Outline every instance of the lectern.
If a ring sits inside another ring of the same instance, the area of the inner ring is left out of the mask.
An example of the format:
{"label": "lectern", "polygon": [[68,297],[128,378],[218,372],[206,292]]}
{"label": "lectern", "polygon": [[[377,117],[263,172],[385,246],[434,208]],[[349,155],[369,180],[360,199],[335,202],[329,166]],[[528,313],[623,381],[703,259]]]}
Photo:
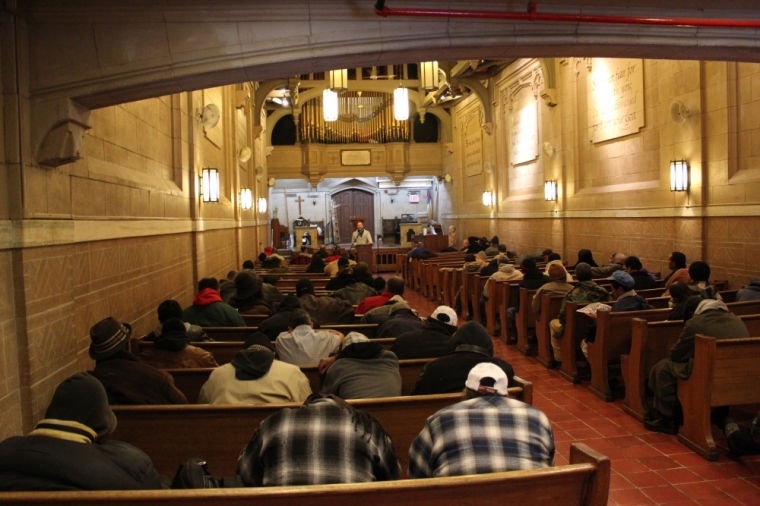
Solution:
{"label": "lectern", "polygon": [[365,244],[363,245],[357,245],[355,246],[357,253],[357,262],[364,262],[368,265],[370,274],[374,272],[375,256],[373,250],[373,245],[369,244]]}

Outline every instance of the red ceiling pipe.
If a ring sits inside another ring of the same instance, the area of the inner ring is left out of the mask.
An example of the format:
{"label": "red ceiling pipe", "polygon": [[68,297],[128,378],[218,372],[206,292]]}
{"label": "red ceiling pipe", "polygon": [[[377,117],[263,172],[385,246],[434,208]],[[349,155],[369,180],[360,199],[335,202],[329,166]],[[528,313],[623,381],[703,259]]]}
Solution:
{"label": "red ceiling pipe", "polygon": [[547,13],[538,13],[536,2],[529,2],[527,12],[507,11],[509,12],[430,9],[392,8],[387,7],[384,0],[377,0],[374,9],[375,13],[383,17],[392,16],[433,17],[488,19],[515,20],[520,21],[549,21],[558,22],[591,23],[674,26],[713,27],[726,28],[760,28],[760,20],[716,19],[684,18],[663,18],[591,15]]}

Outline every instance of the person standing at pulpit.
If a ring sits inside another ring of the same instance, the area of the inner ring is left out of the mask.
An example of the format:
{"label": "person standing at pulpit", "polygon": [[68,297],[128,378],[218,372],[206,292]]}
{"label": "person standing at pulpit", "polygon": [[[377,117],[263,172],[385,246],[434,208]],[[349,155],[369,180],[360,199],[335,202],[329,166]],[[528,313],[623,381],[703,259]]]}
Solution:
{"label": "person standing at pulpit", "polygon": [[352,245],[360,245],[373,244],[372,235],[369,231],[365,230],[362,222],[357,222],[357,229],[353,232],[352,237]]}

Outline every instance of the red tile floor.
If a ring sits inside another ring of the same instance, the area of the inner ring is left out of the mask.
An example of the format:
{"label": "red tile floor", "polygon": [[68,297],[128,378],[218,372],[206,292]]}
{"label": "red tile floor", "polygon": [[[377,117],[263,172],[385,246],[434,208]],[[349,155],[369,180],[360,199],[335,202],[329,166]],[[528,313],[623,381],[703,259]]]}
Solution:
{"label": "red tile floor", "polygon": [[[723,450],[718,462],[709,462],[679,443],[675,436],[648,432],[642,424],[622,411],[620,400],[608,404],[587,391],[587,384],[574,385],[529,357],[525,356],[494,338],[495,354],[512,364],[517,375],[534,383],[534,406],[543,410],[552,422],[557,450],[555,465],[562,465],[568,462],[570,443],[580,441],[610,458],[612,465],[609,505],[625,506],[664,504],[673,505],[760,505],[760,456],[735,458]],[[410,290],[404,296],[422,316],[428,316],[437,306]],[[725,448],[725,440],[715,433],[716,443]]]}

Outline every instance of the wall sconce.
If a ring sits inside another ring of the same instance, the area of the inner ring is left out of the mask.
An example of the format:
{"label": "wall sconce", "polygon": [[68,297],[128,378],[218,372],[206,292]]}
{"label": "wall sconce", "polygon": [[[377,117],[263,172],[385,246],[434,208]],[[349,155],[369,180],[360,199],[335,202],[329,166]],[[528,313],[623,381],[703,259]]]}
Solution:
{"label": "wall sconce", "polygon": [[557,201],[557,184],[556,180],[545,180],[545,201]]}
{"label": "wall sconce", "polygon": [[688,191],[689,187],[689,164],[684,160],[670,160],[670,173],[671,191],[674,192]]}
{"label": "wall sconce", "polygon": [[324,121],[329,122],[337,121],[339,113],[338,98],[337,93],[329,89],[325,89],[323,92],[323,115]]}
{"label": "wall sconce", "polygon": [[267,202],[266,198],[262,197],[260,197],[257,202],[257,208],[259,213],[265,213],[267,209]]}
{"label": "wall sconce", "polygon": [[251,189],[247,188],[242,188],[240,192],[240,205],[242,210],[248,210],[252,209],[253,203],[252,198],[253,200]]}
{"label": "wall sconce", "polygon": [[409,108],[408,89],[401,87],[394,89],[394,119],[397,121],[406,121],[409,117]]}
{"label": "wall sconce", "polygon": [[419,64],[419,71],[420,89],[427,91],[437,90],[439,86],[438,64],[437,60],[432,62],[423,62]]}
{"label": "wall sconce", "polygon": [[203,202],[218,202],[220,193],[219,174],[217,168],[202,168],[201,185],[200,192]]}
{"label": "wall sconce", "polygon": [[487,207],[491,207],[493,204],[494,199],[493,192],[489,191],[484,191],[483,194],[482,199],[483,205]]}
{"label": "wall sconce", "polygon": [[317,199],[312,199],[312,203],[314,207],[315,206],[317,205]]}

